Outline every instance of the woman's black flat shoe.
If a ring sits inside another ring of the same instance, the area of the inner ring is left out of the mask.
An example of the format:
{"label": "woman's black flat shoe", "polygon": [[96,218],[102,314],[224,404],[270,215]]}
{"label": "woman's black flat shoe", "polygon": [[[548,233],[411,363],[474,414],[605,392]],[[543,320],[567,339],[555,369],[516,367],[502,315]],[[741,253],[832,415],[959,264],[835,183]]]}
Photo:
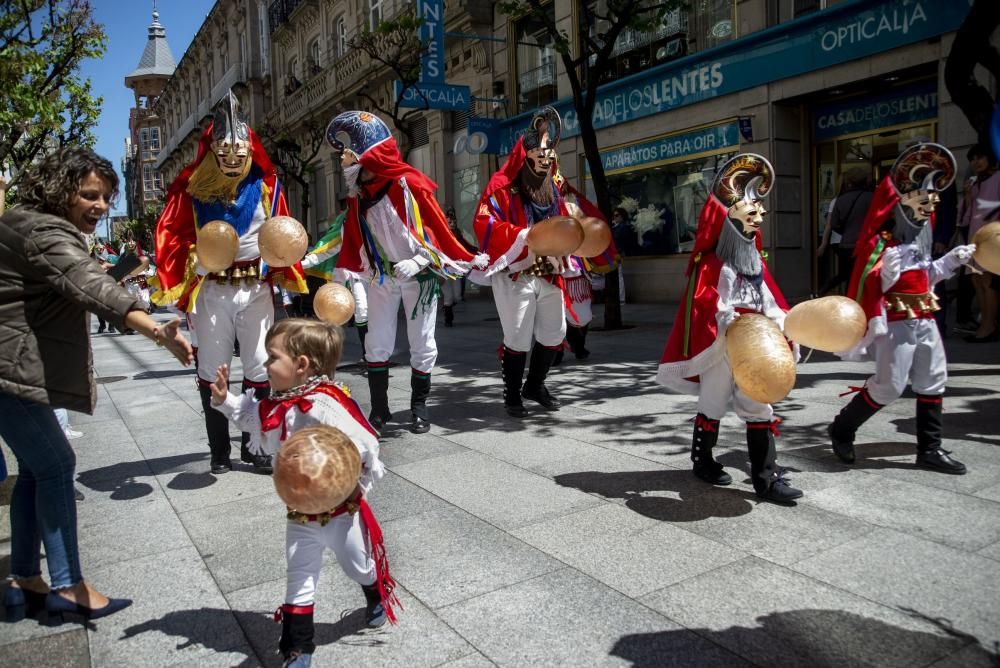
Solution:
{"label": "woman's black flat shoe", "polygon": [[37,618],[46,608],[47,593],[41,593],[17,587],[9,586],[6,591],[4,601],[7,623],[14,623],[22,620],[26,617]]}
{"label": "woman's black flat shoe", "polygon": [[130,599],[109,599],[108,604],[100,608],[91,608],[68,600],[54,592],[49,592],[45,602],[45,608],[48,613],[49,623],[54,625],[65,621],[65,614],[78,616],[86,620],[93,620],[113,614],[130,606],[134,602]]}

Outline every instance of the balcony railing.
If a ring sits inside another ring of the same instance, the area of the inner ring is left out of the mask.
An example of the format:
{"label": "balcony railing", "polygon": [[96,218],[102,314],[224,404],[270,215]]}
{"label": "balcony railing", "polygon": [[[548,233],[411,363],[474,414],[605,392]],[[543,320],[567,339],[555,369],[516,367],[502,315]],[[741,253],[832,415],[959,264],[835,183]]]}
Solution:
{"label": "balcony railing", "polygon": [[537,67],[519,74],[519,86],[521,92],[528,92],[536,90],[545,86],[555,85],[556,77],[556,67],[554,61],[549,61]]}
{"label": "balcony railing", "polygon": [[273,33],[285,23],[287,22],[290,14],[295,10],[302,0],[274,0],[271,4],[268,11],[269,27],[271,33]]}

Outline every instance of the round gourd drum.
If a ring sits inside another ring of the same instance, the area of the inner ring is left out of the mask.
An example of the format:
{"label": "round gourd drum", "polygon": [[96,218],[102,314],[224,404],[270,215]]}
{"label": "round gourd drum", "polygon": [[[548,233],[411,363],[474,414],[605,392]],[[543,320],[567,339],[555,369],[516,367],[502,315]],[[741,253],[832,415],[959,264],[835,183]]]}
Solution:
{"label": "round gourd drum", "polygon": [[327,283],[317,290],[313,303],[314,310],[319,319],[339,326],[348,322],[355,312],[355,302],[352,292],[342,284],[336,283]]}
{"label": "round gourd drum", "polygon": [[209,221],[197,231],[196,252],[199,263],[210,273],[220,272],[231,266],[235,260],[239,247],[239,239],[234,227],[225,221]]}
{"label": "round gourd drum", "polygon": [[982,268],[994,274],[1000,274],[1000,222],[992,222],[979,229],[972,240],[977,246],[973,258]]}
{"label": "round gourd drum", "polygon": [[536,256],[547,256],[558,257],[572,254],[581,244],[584,239],[584,232],[579,222],[574,218],[567,216],[553,216],[534,225],[530,228],[527,237],[527,245]]}
{"label": "round gourd drum", "polygon": [[726,333],[726,346],[728,361],[738,388],[750,398],[762,403],[774,403],[786,397],[795,383],[795,362],[787,341],[775,323],[760,313],[743,314],[730,325]]}
{"label": "round gourd drum", "polygon": [[308,246],[308,236],[302,225],[295,219],[289,216],[276,216],[266,221],[259,229],[258,238],[258,244],[262,259],[269,267],[288,267],[293,265],[304,257]]}
{"label": "round gourd drum", "polygon": [[584,242],[572,253],[579,257],[589,258],[598,256],[608,248],[612,239],[612,234],[609,226],[599,218],[586,216],[578,220],[584,232]]}
{"label": "round gourd drum", "polygon": [[785,334],[789,339],[809,348],[835,353],[845,352],[855,347],[862,339],[868,327],[864,311],[856,301],[844,296],[830,296],[808,300],[797,305],[788,312],[784,325]]}
{"label": "round gourd drum", "polygon": [[348,437],[338,429],[328,426],[317,426],[303,429],[293,434],[282,444],[274,460],[273,481],[278,494],[288,507],[303,513],[318,514],[332,510],[344,502],[356,488],[360,476],[361,460],[359,450]]}

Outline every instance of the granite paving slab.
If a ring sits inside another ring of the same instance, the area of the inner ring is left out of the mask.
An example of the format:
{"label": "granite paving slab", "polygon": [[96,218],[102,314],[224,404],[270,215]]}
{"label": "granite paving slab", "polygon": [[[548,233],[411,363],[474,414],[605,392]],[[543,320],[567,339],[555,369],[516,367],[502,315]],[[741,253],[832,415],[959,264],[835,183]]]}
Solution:
{"label": "granite paving slab", "polygon": [[958,633],[974,636],[987,648],[1000,641],[1000,598],[997,594],[997,584],[1000,580],[1000,563],[986,558],[890,529],[881,529],[790,566],[795,570],[816,579],[905,611],[919,617],[936,620]]}
{"label": "granite paving slab", "polygon": [[36,638],[4,643],[0,643],[0,666],[30,666],[38,668],[90,668],[91,660],[86,629],[80,628],[61,632]]}

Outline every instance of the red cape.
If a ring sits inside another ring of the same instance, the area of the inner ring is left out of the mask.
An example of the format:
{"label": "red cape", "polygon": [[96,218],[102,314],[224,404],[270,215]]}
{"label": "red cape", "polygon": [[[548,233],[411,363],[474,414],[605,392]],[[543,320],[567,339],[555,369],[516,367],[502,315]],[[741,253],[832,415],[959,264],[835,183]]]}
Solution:
{"label": "red cape", "polygon": [[[196,243],[197,227],[192,199],[186,190],[191,176],[206,156],[211,157],[212,130],[211,123],[200,138],[196,159],[184,168],[169,187],[165,207],[157,223],[155,238],[156,249],[157,291],[153,298],[158,303],[163,304],[177,301],[178,308],[185,310],[191,292],[195,287],[188,266],[192,246]],[[264,174],[263,180],[273,197],[278,199],[272,203],[272,211],[265,211],[265,215],[288,215],[288,209],[283,190],[279,185],[275,168],[255,132],[250,128],[251,154],[253,162]],[[295,286],[304,285],[303,274],[300,264],[296,263],[293,267],[269,270],[270,275],[278,274]]]}
{"label": "red cape", "polygon": [[[362,186],[367,194],[373,195],[391,181],[388,194],[401,220],[406,224],[407,216],[403,187],[399,184],[400,179],[404,178],[419,210],[424,230],[427,236],[426,243],[452,260],[470,262],[475,258],[453,234],[441,209],[434,196],[437,184],[414,167],[402,161],[395,140],[390,138],[364,153],[359,160],[364,169],[375,176],[375,180]],[[338,258],[337,267],[356,272],[362,271],[361,252],[363,241],[359,217],[359,197],[348,197],[348,214],[344,222],[342,248]],[[414,231],[407,226],[407,231],[414,237]]]}

